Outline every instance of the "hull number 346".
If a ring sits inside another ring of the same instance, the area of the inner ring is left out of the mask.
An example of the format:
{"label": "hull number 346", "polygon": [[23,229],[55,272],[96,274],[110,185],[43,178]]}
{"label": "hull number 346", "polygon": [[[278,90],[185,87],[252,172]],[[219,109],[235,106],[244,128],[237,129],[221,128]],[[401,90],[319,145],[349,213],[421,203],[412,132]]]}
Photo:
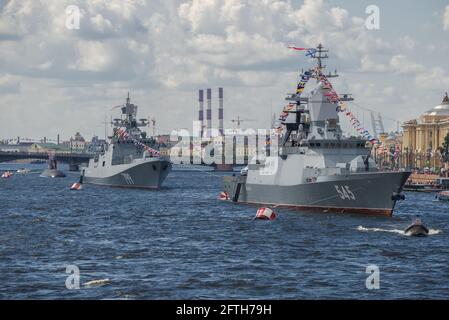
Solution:
{"label": "hull number 346", "polygon": [[346,185],[342,186],[334,185],[336,186],[334,186],[339,196],[342,200],[355,200],[356,198],[355,194],[350,190],[349,186]]}

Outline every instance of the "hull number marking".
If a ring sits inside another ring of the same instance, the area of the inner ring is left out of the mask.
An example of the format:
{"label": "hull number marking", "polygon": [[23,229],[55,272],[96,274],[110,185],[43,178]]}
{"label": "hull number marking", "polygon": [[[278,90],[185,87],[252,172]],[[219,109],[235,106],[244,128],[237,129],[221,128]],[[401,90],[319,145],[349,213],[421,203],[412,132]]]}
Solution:
{"label": "hull number marking", "polygon": [[355,194],[350,190],[349,186],[346,185],[342,186],[338,186],[336,185],[334,186],[339,196],[342,200],[356,200]]}

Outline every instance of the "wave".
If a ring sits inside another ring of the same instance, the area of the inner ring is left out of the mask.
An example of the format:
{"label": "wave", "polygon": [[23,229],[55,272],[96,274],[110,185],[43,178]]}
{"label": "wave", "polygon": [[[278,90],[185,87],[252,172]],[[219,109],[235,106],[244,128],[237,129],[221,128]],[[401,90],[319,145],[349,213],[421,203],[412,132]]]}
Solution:
{"label": "wave", "polygon": [[[359,231],[363,231],[380,232],[386,232],[399,234],[407,236],[410,236],[406,234],[405,234],[403,230],[396,229],[392,229],[372,228],[367,228],[362,226],[358,226],[356,229]],[[429,229],[429,231],[428,235],[434,235],[438,234],[442,232],[442,230],[436,229]]]}
{"label": "wave", "polygon": [[436,229],[429,229],[429,235],[434,235],[438,234],[442,232],[442,230]]}
{"label": "wave", "polygon": [[94,280],[84,283],[83,285],[88,287],[93,286],[99,286],[110,283],[111,282],[109,278],[104,279]]}

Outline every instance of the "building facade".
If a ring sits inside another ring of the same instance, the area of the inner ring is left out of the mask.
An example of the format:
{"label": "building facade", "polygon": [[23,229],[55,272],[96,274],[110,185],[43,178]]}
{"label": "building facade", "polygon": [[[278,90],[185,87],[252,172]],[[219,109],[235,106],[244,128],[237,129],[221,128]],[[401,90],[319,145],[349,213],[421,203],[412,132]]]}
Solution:
{"label": "building facade", "polygon": [[441,168],[446,166],[442,160],[440,149],[443,145],[445,137],[449,132],[449,98],[447,92],[442,101],[442,103],[427,111],[418,118],[404,122],[402,126],[403,130],[402,156],[404,166],[412,168],[422,168],[426,167],[435,168]]}
{"label": "building facade", "polygon": [[75,152],[79,152],[83,151],[87,148],[89,144],[83,137],[79,132],[76,132],[75,136],[70,138],[70,139],[71,140],[62,142],[62,145],[67,148]]}

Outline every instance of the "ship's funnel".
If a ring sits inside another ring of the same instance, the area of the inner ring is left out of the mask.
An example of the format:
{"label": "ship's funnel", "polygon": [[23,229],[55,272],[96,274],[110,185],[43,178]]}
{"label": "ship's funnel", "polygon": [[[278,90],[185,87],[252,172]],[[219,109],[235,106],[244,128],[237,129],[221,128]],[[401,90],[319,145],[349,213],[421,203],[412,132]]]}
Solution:
{"label": "ship's funnel", "polygon": [[206,133],[207,137],[210,137],[211,133],[212,123],[212,103],[211,94],[211,90],[209,87],[207,90],[207,114],[206,129]]}
{"label": "ship's funnel", "polygon": [[218,112],[219,128],[219,134],[222,135],[224,134],[224,130],[223,121],[224,117],[223,104],[223,88],[220,87],[219,90],[219,108]]}

